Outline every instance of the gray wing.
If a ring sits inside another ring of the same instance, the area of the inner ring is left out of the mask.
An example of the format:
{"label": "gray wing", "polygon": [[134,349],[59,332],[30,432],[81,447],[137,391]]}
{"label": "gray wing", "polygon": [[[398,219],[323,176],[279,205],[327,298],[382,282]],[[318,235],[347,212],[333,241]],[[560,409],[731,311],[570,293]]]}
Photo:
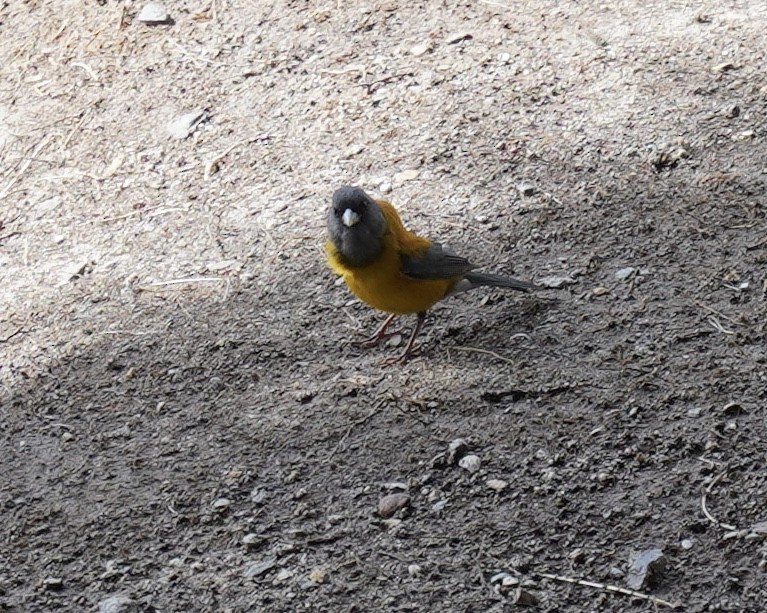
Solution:
{"label": "gray wing", "polygon": [[459,256],[444,248],[438,243],[433,243],[426,252],[415,256],[401,255],[401,272],[405,275],[417,279],[442,279],[465,275],[465,274],[477,267],[463,257]]}

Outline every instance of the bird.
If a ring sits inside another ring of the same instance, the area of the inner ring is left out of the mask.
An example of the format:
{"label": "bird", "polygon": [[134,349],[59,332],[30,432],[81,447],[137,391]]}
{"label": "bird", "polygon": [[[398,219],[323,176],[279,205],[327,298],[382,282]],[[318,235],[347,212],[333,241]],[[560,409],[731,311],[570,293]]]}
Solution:
{"label": "bird", "polygon": [[387,358],[384,363],[388,365],[405,362],[413,353],[415,341],[423,326],[427,311],[443,298],[484,286],[528,292],[538,288],[532,283],[494,274],[474,271],[478,267],[467,259],[454,253],[440,244],[406,229],[395,207],[389,201],[371,198],[363,189],[353,186],[343,186],[334,191],[327,215],[327,237],[325,248],[329,268],[343,279],[351,292],[365,303],[390,314],[372,336],[356,345],[371,348],[397,332],[386,332],[396,315],[416,314],[417,320],[404,350],[399,356]]}

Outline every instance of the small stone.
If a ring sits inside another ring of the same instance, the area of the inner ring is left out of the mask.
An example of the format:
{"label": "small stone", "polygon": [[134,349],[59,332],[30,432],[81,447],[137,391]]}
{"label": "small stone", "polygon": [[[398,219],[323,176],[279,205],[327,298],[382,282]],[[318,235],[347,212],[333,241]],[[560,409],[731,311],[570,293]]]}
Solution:
{"label": "small stone", "polygon": [[440,512],[444,509],[447,504],[447,499],[442,499],[437,501],[432,505],[431,510],[434,512]]}
{"label": "small stone", "polygon": [[538,600],[536,596],[530,592],[520,587],[516,590],[513,601],[515,605],[526,606],[535,606],[538,604]]}
{"label": "small stone", "polygon": [[395,348],[401,346],[404,340],[403,335],[395,333],[385,342],[387,347]]}
{"label": "small stone", "polygon": [[363,152],[365,148],[364,144],[359,143],[355,143],[347,148],[344,154],[344,158],[347,159],[351,158]]}
{"label": "small stone", "polygon": [[649,549],[638,553],[632,553],[629,558],[629,563],[628,576],[626,580],[627,585],[632,589],[639,590],[657,580],[659,574],[663,572],[667,563],[667,559],[661,549]]}
{"label": "small stone", "polygon": [[74,262],[66,266],[60,280],[60,285],[75,281],[85,276],[92,271],[93,267],[91,261],[81,261],[77,262]]}
{"label": "small stone", "polygon": [[537,191],[536,187],[530,183],[522,182],[517,185],[517,189],[523,197],[529,197],[534,195]]}
{"label": "small stone", "polygon": [[43,586],[46,590],[53,591],[57,591],[63,589],[63,579],[59,577],[46,577],[43,582]]}
{"label": "small stone", "polygon": [[473,454],[469,454],[460,459],[458,463],[459,466],[472,473],[476,472],[480,469],[481,461],[479,457]]}
{"label": "small stone", "polygon": [[417,564],[410,564],[408,567],[408,573],[412,576],[417,576],[421,574],[422,570],[421,566]]}
{"label": "small stone", "polygon": [[254,504],[261,505],[265,503],[267,496],[266,490],[259,488],[254,488],[251,492],[251,497],[250,495],[251,500]]}
{"label": "small stone", "polygon": [[495,491],[499,492],[504,490],[508,486],[508,482],[500,479],[489,479],[486,483],[489,488]]}
{"label": "small stone", "polygon": [[393,177],[393,184],[396,186],[400,186],[406,182],[416,179],[419,175],[419,171],[414,169],[409,169],[396,173]]}
{"label": "small stone", "polygon": [[98,605],[98,613],[138,613],[140,609],[138,603],[126,595],[121,594],[117,594],[101,600]]}
{"label": "small stone", "polygon": [[276,558],[270,558],[248,566],[243,573],[246,578],[251,578],[262,575],[276,566]]}
{"label": "small stone", "polygon": [[691,549],[694,545],[694,541],[691,539],[683,539],[680,544],[683,549],[687,550]]}
{"label": "small stone", "polygon": [[500,572],[490,577],[490,583],[498,583],[502,582],[502,581],[507,578],[512,576],[507,573],[508,572]]}
{"label": "small stone", "polygon": [[582,548],[577,548],[570,552],[569,557],[573,562],[577,564],[582,563],[585,559],[585,554]]}
{"label": "small stone", "polygon": [[737,67],[731,62],[724,62],[719,64],[712,67],[713,72],[724,72],[733,70]]}
{"label": "small stone", "polygon": [[264,543],[265,539],[259,535],[254,533],[249,533],[242,537],[242,543],[249,549],[255,549],[259,547]]}
{"label": "small stone", "polygon": [[398,518],[392,518],[388,519],[382,520],[382,524],[388,529],[392,530],[396,528],[402,524],[402,520]]}
{"label": "small stone", "polygon": [[410,502],[410,496],[402,493],[396,493],[385,496],[379,500],[378,507],[378,512],[379,516],[385,519],[391,517],[401,510],[409,506]]}
{"label": "small stone", "polygon": [[464,32],[458,32],[448,36],[446,39],[447,44],[451,45],[460,42],[467,40],[471,40],[474,36],[472,34]]}
{"label": "small stone", "polygon": [[293,576],[293,571],[289,569],[283,568],[277,574],[274,578],[272,582],[274,585],[285,582]]}
{"label": "small stone", "polygon": [[388,482],[383,484],[383,487],[388,490],[399,490],[404,491],[408,490],[408,485],[403,482]]}
{"label": "small stone", "polygon": [[702,414],[702,409],[699,407],[695,407],[688,409],[686,413],[688,417],[698,417]]}
{"label": "small stone", "polygon": [[619,567],[613,566],[608,571],[611,578],[618,579],[625,577],[625,572],[621,569]]}
{"label": "small stone", "polygon": [[387,181],[385,181],[378,186],[379,191],[383,194],[385,194],[391,192],[392,188],[391,184]]}
{"label": "small stone", "polygon": [[212,504],[213,509],[220,512],[223,512],[227,510],[231,504],[230,500],[224,497],[222,497],[215,500]]}
{"label": "small stone", "polygon": [[71,441],[74,437],[70,432],[63,432],[61,436],[62,441],[65,442]]}
{"label": "small stone", "polygon": [[750,129],[746,130],[740,132],[733,136],[734,140],[742,141],[752,139],[755,135],[755,131]]}
{"label": "small stone", "polygon": [[410,49],[410,53],[415,56],[419,57],[423,55],[432,49],[431,42],[425,41],[414,46]]}
{"label": "small stone", "polygon": [[180,115],[167,124],[167,130],[172,137],[181,140],[187,138],[201,122],[205,116],[204,110],[199,109]]}
{"label": "small stone", "polygon": [[316,584],[320,584],[325,583],[328,579],[329,575],[328,571],[323,568],[316,568],[309,573],[309,580]]}
{"label": "small stone", "polygon": [[143,7],[136,18],[139,21],[148,25],[160,25],[169,23],[170,21],[169,15],[164,5],[158,2],[150,2]]}
{"label": "small stone", "polygon": [[601,286],[592,289],[592,294],[595,296],[602,296],[609,293],[610,290],[608,288]]}
{"label": "small stone", "polygon": [[636,270],[634,267],[626,267],[616,271],[615,275],[614,275],[616,279],[620,280],[624,280],[631,276]]}

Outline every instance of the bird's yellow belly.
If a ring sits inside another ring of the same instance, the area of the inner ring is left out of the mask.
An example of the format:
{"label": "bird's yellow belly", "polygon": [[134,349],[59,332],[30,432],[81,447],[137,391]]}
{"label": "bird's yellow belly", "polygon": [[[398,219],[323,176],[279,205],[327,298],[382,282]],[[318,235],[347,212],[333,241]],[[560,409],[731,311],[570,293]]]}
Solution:
{"label": "bird's yellow belly", "polygon": [[397,270],[393,272],[388,271],[383,267],[374,265],[365,268],[347,271],[344,277],[346,283],[352,292],[364,302],[377,309],[393,313],[402,314],[419,313],[427,310],[444,297],[455,282],[453,279],[427,280],[419,280],[410,278],[403,275]]}

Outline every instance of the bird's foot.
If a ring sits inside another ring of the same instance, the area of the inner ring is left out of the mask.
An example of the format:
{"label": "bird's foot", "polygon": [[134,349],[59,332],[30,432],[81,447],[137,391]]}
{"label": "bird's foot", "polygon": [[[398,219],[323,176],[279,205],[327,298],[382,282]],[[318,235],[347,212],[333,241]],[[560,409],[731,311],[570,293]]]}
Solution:
{"label": "bird's foot", "polygon": [[398,330],[393,332],[378,333],[364,340],[352,342],[352,346],[359,348],[371,348],[377,346],[382,342],[394,336],[401,334]]}
{"label": "bird's foot", "polygon": [[382,361],[381,365],[385,367],[403,364],[408,361],[412,357],[417,356],[419,352],[418,349],[414,349],[409,346],[404,352],[399,355],[395,356],[390,356],[386,358]]}

